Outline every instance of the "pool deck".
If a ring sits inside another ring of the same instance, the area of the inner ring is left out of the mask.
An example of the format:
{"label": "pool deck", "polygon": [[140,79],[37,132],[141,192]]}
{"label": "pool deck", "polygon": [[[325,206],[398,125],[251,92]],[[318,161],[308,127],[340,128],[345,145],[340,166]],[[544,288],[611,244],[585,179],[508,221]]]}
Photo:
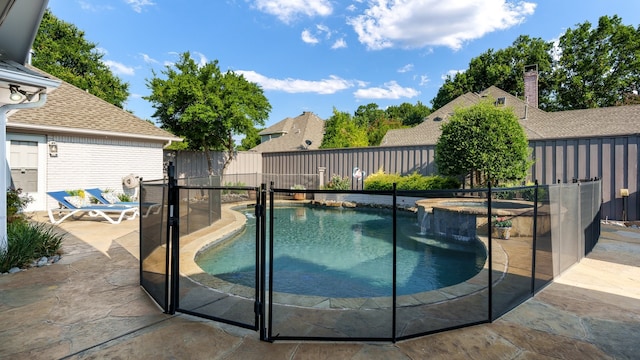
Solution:
{"label": "pool deck", "polygon": [[[63,245],[64,255],[60,262],[44,268],[36,268],[9,275],[0,275],[0,359],[137,359],[148,358],[171,359],[519,359],[634,359],[640,355],[640,230],[604,224],[599,242],[591,254],[566,272],[538,294],[493,323],[454,330],[396,343],[375,343],[261,342],[254,332],[182,314],[164,315],[139,286],[138,221],[126,221],[117,225],[90,219],[76,221],[69,219],[57,227],[68,234]],[[46,223],[46,213],[35,216]]]}

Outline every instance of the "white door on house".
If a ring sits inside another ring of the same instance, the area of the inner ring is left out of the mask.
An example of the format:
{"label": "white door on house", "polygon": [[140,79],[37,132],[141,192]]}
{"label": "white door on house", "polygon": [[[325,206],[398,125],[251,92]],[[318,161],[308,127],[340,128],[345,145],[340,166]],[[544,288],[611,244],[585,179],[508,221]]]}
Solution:
{"label": "white door on house", "polygon": [[44,176],[43,169],[41,165],[40,145],[44,143],[44,138],[37,136],[32,137],[26,136],[8,136],[9,140],[9,163],[11,178],[11,183],[15,189],[22,189],[22,193],[32,199],[25,210],[29,211],[37,209],[43,209],[45,198],[45,187],[43,182]]}
{"label": "white door on house", "polygon": [[11,175],[14,187],[21,189],[26,193],[38,193],[38,143],[33,141],[27,141],[11,140],[10,157]]}

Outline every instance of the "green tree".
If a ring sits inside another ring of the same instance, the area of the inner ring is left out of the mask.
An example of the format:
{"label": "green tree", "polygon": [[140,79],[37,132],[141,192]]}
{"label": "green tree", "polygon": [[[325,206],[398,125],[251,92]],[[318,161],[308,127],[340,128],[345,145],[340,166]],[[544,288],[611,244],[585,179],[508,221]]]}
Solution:
{"label": "green tree", "polygon": [[488,181],[495,185],[503,181],[514,181],[524,179],[532,163],[528,160],[530,152],[526,135],[516,116],[511,108],[500,108],[493,105],[493,101],[484,101],[469,107],[455,110],[449,121],[442,125],[442,134],[436,143],[435,160],[438,171],[441,175],[462,177],[471,176],[476,179],[475,184],[484,184]]}
{"label": "green tree", "polygon": [[381,119],[370,125],[367,130],[368,146],[379,146],[383,138],[388,130],[404,128],[403,124],[400,121],[391,119]]}
{"label": "green tree", "polygon": [[556,82],[557,110],[566,110],[614,106],[632,98],[632,94],[640,88],[640,27],[626,26],[618,16],[601,16],[597,28],[592,28],[588,21],[578,25],[575,29],[569,29],[560,37],[559,44],[561,55],[557,63]]}
{"label": "green tree", "polygon": [[98,51],[95,44],[85,39],[85,34],[74,25],[63,21],[55,17],[48,8],[44,14],[33,45],[34,54],[31,63],[37,68],[42,70],[121,108],[129,95],[128,89],[129,85],[114,75],[109,68],[102,60],[104,54]]}
{"label": "green tree", "polygon": [[162,79],[153,74],[153,78],[146,81],[153,94],[144,98],[152,103],[155,110],[153,117],[157,119],[163,128],[187,140],[191,150],[204,151],[207,157],[210,175],[214,173],[210,150],[225,151],[227,154],[222,173],[232,159],[235,146],[233,136],[247,133],[257,125],[263,125],[269,114],[271,107],[260,86],[231,71],[222,73],[219,68],[217,59],[200,67],[191,57],[189,51],[180,55],[180,60],[172,66],[167,66],[162,73],[167,79]]}
{"label": "green tree", "polygon": [[464,72],[458,73],[454,76],[448,76],[431,103],[434,111],[467,92],[480,92],[491,86],[496,86],[513,95],[523,98],[524,94],[524,83],[523,76],[526,65],[537,65],[539,73],[539,106],[543,109],[547,108],[551,100],[550,95],[553,88],[552,61],[551,51],[554,43],[544,41],[539,38],[531,38],[527,36],[519,36],[512,45],[504,49],[496,50],[490,49],[470,61],[469,68]]}
{"label": "green tree", "polygon": [[386,120],[387,116],[384,110],[380,109],[378,105],[374,103],[370,103],[368,104],[359,106],[357,110],[354,113],[353,120],[358,126],[366,128],[381,120]]}
{"label": "green tree", "polygon": [[325,122],[325,133],[320,148],[324,149],[331,148],[363,147],[368,145],[367,133],[364,127],[359,126],[351,117],[349,113],[341,112],[334,108],[333,111],[333,115]]}
{"label": "green tree", "polygon": [[402,125],[411,127],[420,124],[424,119],[427,116],[431,113],[430,109],[419,101],[414,105],[405,102],[398,106],[393,105],[388,107],[385,111],[387,118],[391,119],[391,120],[400,122]]}
{"label": "green tree", "polygon": [[236,150],[243,151],[247,151],[261,143],[261,138],[259,132],[263,130],[262,128],[258,129],[259,128],[252,127],[245,133],[245,137],[241,141],[241,145]]}

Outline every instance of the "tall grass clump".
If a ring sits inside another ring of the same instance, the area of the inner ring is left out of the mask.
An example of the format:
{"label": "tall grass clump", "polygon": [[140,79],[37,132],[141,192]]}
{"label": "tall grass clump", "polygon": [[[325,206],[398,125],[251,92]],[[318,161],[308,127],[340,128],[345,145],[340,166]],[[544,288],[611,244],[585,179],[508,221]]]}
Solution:
{"label": "tall grass clump", "polygon": [[22,196],[20,189],[15,190],[9,189],[7,193],[7,226],[8,248],[6,252],[0,251],[0,273],[5,272],[14,267],[23,267],[27,266],[35,260],[45,256],[49,257],[60,253],[63,235],[55,233],[53,226],[42,223],[32,223],[27,220],[22,211],[26,205],[30,202],[29,198]]}
{"label": "tall grass clump", "polygon": [[323,189],[330,190],[349,190],[351,187],[351,182],[348,176],[343,177],[339,176],[341,175],[333,174],[330,179],[328,183],[324,185]]}

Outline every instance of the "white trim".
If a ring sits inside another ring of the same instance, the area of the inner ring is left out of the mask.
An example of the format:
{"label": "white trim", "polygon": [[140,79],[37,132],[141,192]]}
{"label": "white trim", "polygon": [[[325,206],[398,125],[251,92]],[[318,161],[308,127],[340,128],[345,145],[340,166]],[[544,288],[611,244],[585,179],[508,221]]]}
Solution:
{"label": "white trim", "polygon": [[167,142],[178,141],[183,141],[183,139],[178,137],[167,137],[148,135],[133,134],[127,133],[102,131],[96,130],[83,129],[54,126],[47,126],[7,122],[7,130],[11,129],[36,130],[46,132],[56,132],[74,134],[90,135],[103,137],[106,136],[130,138],[149,140],[155,140]]}
{"label": "white trim", "polygon": [[37,184],[38,191],[35,193],[24,193],[32,197],[33,201],[27,205],[25,211],[33,211],[38,209],[45,208],[47,199],[47,182],[48,146],[47,139],[45,135],[16,134],[8,133],[7,136],[6,146],[7,150],[7,159],[9,167],[11,162],[10,145],[12,140],[17,141],[23,141],[36,142],[38,145],[38,163],[37,167],[38,171]]}

